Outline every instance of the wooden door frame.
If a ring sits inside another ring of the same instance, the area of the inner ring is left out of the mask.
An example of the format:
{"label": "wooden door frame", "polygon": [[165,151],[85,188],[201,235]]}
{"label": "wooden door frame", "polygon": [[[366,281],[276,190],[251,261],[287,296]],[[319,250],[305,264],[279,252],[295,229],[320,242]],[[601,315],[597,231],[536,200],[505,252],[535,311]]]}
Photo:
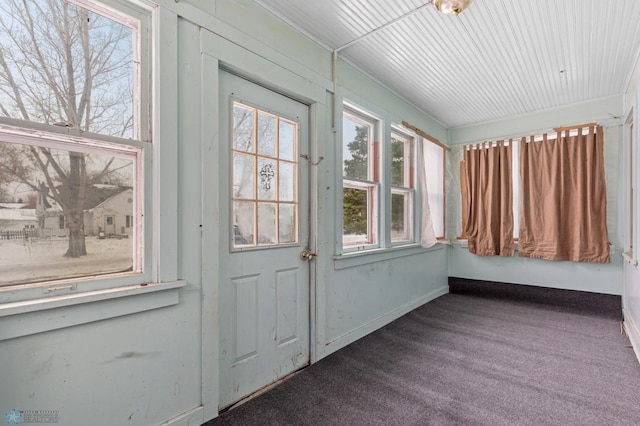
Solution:
{"label": "wooden door frame", "polygon": [[[218,174],[219,148],[219,72],[221,68],[230,70],[234,73],[309,106],[309,157],[316,162],[319,157],[320,141],[332,137],[323,124],[329,116],[329,106],[334,83],[314,71],[304,67],[261,42],[245,38],[246,45],[240,46],[205,29],[201,29],[202,111],[201,145],[202,149],[202,188],[208,188],[202,199],[202,257],[202,384],[203,418],[207,420],[218,415],[219,387],[219,314],[218,310],[220,258],[218,242],[227,235],[221,235],[215,221],[206,219],[217,217],[220,210],[219,189],[210,182],[223,182],[226,177]],[[323,300],[323,291],[317,284],[319,258],[315,258],[309,266],[309,312],[310,364],[318,361],[318,325],[321,321],[317,300]],[[309,247],[315,251],[318,226],[318,166],[309,168]],[[235,30],[222,26],[222,33]]]}

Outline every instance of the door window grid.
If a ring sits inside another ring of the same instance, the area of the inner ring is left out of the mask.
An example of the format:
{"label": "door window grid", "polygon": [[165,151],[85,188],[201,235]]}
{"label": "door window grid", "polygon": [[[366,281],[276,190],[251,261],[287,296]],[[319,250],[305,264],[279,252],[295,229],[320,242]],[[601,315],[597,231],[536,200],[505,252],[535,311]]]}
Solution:
{"label": "door window grid", "polygon": [[232,199],[233,203],[232,222],[232,233],[233,249],[238,250],[281,245],[298,244],[298,200],[297,196],[298,174],[297,149],[298,141],[298,127],[296,122],[236,101],[233,105],[232,170]]}

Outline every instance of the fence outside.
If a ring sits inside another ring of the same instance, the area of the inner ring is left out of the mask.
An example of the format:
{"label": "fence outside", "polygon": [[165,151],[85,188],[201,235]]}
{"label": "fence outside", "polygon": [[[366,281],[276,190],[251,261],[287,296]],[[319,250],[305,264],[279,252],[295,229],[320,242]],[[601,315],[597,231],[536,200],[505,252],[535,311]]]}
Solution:
{"label": "fence outside", "polygon": [[16,230],[0,231],[0,240],[14,240],[36,238],[38,235],[38,229],[24,229],[22,230]]}

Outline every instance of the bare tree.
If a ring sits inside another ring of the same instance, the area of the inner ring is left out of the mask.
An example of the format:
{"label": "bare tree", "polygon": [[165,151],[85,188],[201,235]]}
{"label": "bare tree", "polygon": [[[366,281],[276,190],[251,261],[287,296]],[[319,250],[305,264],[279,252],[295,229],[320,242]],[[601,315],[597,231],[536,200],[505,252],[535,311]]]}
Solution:
{"label": "bare tree", "polygon": [[[84,131],[122,137],[130,137],[132,132],[132,85],[133,67],[131,30],[125,26],[63,0],[4,0],[0,8],[3,13],[0,19],[0,114],[9,117],[75,128]],[[61,205],[69,232],[69,245],[65,256],[76,257],[86,254],[83,215],[85,201],[92,184],[100,182],[108,173],[113,160],[105,162],[100,168],[87,171],[88,156],[84,153],[55,151],[48,148],[7,146],[3,150],[13,153],[12,161],[1,160],[0,176],[11,176],[14,180],[26,183],[35,190],[39,189],[38,179],[44,180],[49,189],[48,196]]]}

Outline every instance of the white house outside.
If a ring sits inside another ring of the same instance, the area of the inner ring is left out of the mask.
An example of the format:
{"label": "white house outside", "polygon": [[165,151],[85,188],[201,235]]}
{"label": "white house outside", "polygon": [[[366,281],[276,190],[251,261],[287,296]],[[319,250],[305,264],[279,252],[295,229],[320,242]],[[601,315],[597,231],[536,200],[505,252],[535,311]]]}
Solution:
{"label": "white house outside", "polygon": [[0,232],[5,231],[21,231],[25,229],[35,229],[37,224],[36,209],[12,208],[0,208]]}
{"label": "white house outside", "polygon": [[85,235],[97,235],[101,232],[104,232],[106,236],[113,235],[132,235],[133,225],[133,190],[129,188],[121,192],[112,196],[96,206],[90,209],[85,209],[84,215]]}
{"label": "white house outside", "polygon": [[[103,231],[104,236],[123,235],[132,236],[133,220],[133,188],[108,185],[93,186],[88,194],[85,204],[83,221],[85,235],[96,236]],[[35,213],[38,232],[41,237],[61,237],[69,235],[64,213],[61,207],[52,200],[46,200],[39,195]]]}

